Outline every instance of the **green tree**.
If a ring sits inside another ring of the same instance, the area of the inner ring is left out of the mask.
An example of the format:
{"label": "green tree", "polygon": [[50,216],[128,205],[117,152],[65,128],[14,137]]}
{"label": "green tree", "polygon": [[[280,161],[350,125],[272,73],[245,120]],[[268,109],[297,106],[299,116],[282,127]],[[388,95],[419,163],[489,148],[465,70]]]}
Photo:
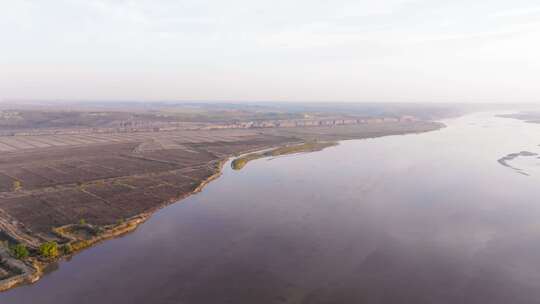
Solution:
{"label": "green tree", "polygon": [[22,244],[18,244],[10,247],[10,251],[13,256],[18,259],[24,259],[28,257],[29,256],[29,252],[27,248]]}
{"label": "green tree", "polygon": [[58,249],[58,245],[56,242],[52,241],[50,242],[46,242],[40,245],[39,250],[40,255],[43,257],[48,258],[52,258],[57,257],[59,253]]}

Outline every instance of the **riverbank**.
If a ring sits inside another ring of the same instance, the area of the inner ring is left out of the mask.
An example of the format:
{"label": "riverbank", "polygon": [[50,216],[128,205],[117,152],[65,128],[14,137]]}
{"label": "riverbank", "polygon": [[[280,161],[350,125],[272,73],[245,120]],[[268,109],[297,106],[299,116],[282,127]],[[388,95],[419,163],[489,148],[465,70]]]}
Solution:
{"label": "riverbank", "polygon": [[[127,179],[125,177],[108,180],[102,180],[72,186],[86,195],[110,202],[115,202],[105,195],[112,195],[116,187],[122,187],[123,191],[133,191],[133,196],[122,196],[122,201],[118,200],[119,205],[130,198],[137,207],[138,201],[154,197],[149,203],[150,207],[141,212],[135,212],[136,209],[129,209],[134,215],[125,219],[120,218],[113,224],[101,225],[80,220],[76,225],[72,222],[52,229],[54,241],[58,243],[58,254],[53,257],[43,258],[38,255],[38,246],[32,246],[29,258],[18,261],[6,251],[2,258],[8,262],[22,263],[28,268],[16,276],[11,276],[0,281],[0,290],[5,290],[22,284],[33,283],[43,276],[43,269],[49,265],[65,258],[69,258],[78,252],[103,241],[121,236],[133,231],[153,214],[160,209],[200,191],[210,182],[220,176],[224,165],[232,155],[251,155],[249,160],[269,156],[273,156],[304,152],[318,151],[336,144],[335,140],[359,139],[385,136],[427,132],[443,128],[443,124],[427,122],[408,129],[403,127],[386,130],[358,132],[353,133],[350,128],[344,129],[331,129],[313,128],[305,131],[301,138],[297,133],[282,137],[272,134],[273,142],[266,139],[266,144],[254,141],[244,146],[234,146],[233,153],[228,152],[217,160],[212,160],[202,168],[186,171],[182,169],[175,169],[172,175],[170,171],[141,175],[135,175]],[[163,191],[152,195],[152,191],[162,191],[165,186],[171,186],[179,177],[184,181],[186,176],[192,179],[190,188],[181,188],[180,195],[165,196]],[[163,154],[148,154],[142,155],[135,155],[131,158],[158,163],[157,157],[163,157]],[[26,193],[17,192],[6,195],[5,199],[23,199]],[[64,189],[58,188],[44,188],[44,196]],[[216,151],[216,147],[206,144],[205,148],[211,151]],[[159,184],[154,185],[147,182],[159,179]],[[200,147],[192,144],[191,149],[200,151]],[[159,160],[159,164],[168,164],[172,161]],[[164,200],[156,200],[155,197],[170,197]],[[317,141],[312,138],[324,138],[326,141]],[[145,192],[134,192],[140,189]],[[252,152],[263,150],[268,152]],[[120,196],[111,196],[115,199]],[[16,231],[27,232],[21,229]],[[202,171],[201,175],[195,174]],[[28,193],[29,196],[36,193]]]}
{"label": "riverbank", "polygon": [[[59,256],[45,259],[36,255],[22,260],[17,259],[10,255],[9,249],[0,247],[0,269],[4,269],[12,274],[0,280],[0,292],[22,285],[35,283],[45,274],[44,270],[50,265],[72,257],[78,253],[99,243],[123,236],[134,231],[157,211],[203,190],[205,186],[222,175],[224,165],[232,158],[230,157],[215,162],[214,173],[204,180],[192,191],[170,199],[154,209],[121,221],[113,225],[97,226],[85,223],[69,224],[52,229],[57,237],[62,240],[58,245]],[[273,147],[268,147],[257,152],[247,151],[230,163],[235,170],[241,169],[239,163],[243,163],[242,167],[250,161],[261,158],[298,153],[316,152],[328,147],[337,145],[337,142],[309,142]]]}
{"label": "riverbank", "polygon": [[[81,251],[104,241],[120,237],[132,232],[136,230],[141,224],[145,222],[157,211],[173,203],[199,192],[212,181],[221,176],[223,167],[229,158],[218,161],[214,167],[216,172],[204,180],[191,192],[170,199],[151,211],[142,213],[113,225],[103,226],[99,227],[84,223],[66,225],[53,229],[56,235],[66,241],[59,243],[59,248],[70,248],[68,252],[61,249],[59,255],[53,258],[44,259],[37,256],[33,256],[23,260],[17,259],[11,256],[8,249],[0,247],[0,269],[5,269],[12,274],[9,277],[0,279],[0,292],[25,284],[31,284],[36,282],[45,274],[44,270],[50,265],[69,258]],[[87,233],[80,233],[81,229]]]}
{"label": "riverbank", "polygon": [[320,151],[328,147],[334,146],[338,144],[337,142],[308,142],[304,143],[296,144],[292,145],[288,145],[260,152],[252,153],[244,155],[235,159],[231,163],[231,167],[235,170],[241,170],[249,162],[258,159],[268,157],[275,157],[285,155],[300,153],[304,153]]}

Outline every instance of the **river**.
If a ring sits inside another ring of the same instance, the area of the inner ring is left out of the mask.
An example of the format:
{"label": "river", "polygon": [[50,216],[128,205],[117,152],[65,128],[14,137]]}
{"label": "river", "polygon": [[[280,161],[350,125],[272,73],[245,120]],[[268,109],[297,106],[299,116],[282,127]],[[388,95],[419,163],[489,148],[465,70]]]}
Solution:
{"label": "river", "polygon": [[[479,113],[445,121],[447,128],[427,133],[347,141],[319,152],[255,160],[238,172],[226,166],[222,176],[211,183],[201,192],[161,210],[133,233],[98,245],[60,263],[59,268],[32,285],[24,286],[0,294],[1,304],[166,303],[198,304],[203,303],[416,303],[539,303],[540,292],[540,159],[532,153],[540,153],[540,126],[516,120],[496,117],[491,113]],[[497,160],[509,155],[502,163]],[[513,156],[522,151],[532,152]]]}

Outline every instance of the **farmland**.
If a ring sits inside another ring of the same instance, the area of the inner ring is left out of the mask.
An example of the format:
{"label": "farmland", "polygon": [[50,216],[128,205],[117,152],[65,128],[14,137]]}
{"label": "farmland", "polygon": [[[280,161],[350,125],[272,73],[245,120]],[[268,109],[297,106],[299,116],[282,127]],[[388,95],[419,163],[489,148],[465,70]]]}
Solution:
{"label": "farmland", "polygon": [[105,225],[158,208],[165,203],[189,193],[210,176],[216,173],[219,162],[235,154],[269,147],[315,139],[330,140],[370,137],[428,130],[439,127],[435,123],[421,122],[403,123],[382,123],[376,128],[366,125],[334,127],[320,127],[280,130],[276,129],[260,130],[218,130],[102,135],[22,136],[16,136],[0,138],[0,143],[10,147],[4,150],[0,159],[0,208],[12,219],[9,223],[15,222],[18,230],[25,231],[35,244],[54,237],[51,233],[52,228],[76,222],[82,219],[97,225]]}
{"label": "farmland", "polygon": [[[45,242],[55,242],[62,246],[68,244],[83,248],[92,242],[76,233],[69,237],[59,231],[81,231],[61,227],[72,227],[78,223],[84,223],[83,229],[93,229],[111,237],[132,229],[156,210],[180,199],[201,188],[207,180],[218,174],[223,161],[235,155],[268,148],[314,141],[332,141],[429,131],[440,128],[442,124],[410,118],[399,119],[337,120],[333,118],[307,126],[279,127],[287,124],[283,121],[262,122],[268,127],[225,127],[220,123],[215,123],[219,128],[174,129],[169,131],[133,132],[73,132],[69,128],[53,134],[39,132],[0,136],[0,225],[2,239],[8,247],[18,243],[29,248],[31,257],[26,263],[30,270],[36,262],[47,263],[35,256],[36,249]],[[17,273],[11,265],[1,276],[7,277],[9,273]],[[0,255],[5,262],[13,259],[4,253]],[[101,235],[94,240],[106,239]]]}

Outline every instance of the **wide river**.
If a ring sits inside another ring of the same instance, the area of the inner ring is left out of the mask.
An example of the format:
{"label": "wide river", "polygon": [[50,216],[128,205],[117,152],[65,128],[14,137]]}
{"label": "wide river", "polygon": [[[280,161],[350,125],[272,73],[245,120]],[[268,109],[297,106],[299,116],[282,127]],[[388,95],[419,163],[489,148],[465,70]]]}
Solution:
{"label": "wide river", "polygon": [[480,113],[446,121],[447,128],[429,133],[347,141],[323,151],[254,161],[238,172],[226,167],[221,177],[207,186],[202,192],[161,210],[134,232],[124,237],[102,243],[77,255],[35,284],[21,287],[0,294],[0,304],[162,303],[210,304],[275,303],[491,303],[540,303],[540,159],[530,153],[512,155],[499,162],[505,156],[523,151],[540,153],[540,125]]}

